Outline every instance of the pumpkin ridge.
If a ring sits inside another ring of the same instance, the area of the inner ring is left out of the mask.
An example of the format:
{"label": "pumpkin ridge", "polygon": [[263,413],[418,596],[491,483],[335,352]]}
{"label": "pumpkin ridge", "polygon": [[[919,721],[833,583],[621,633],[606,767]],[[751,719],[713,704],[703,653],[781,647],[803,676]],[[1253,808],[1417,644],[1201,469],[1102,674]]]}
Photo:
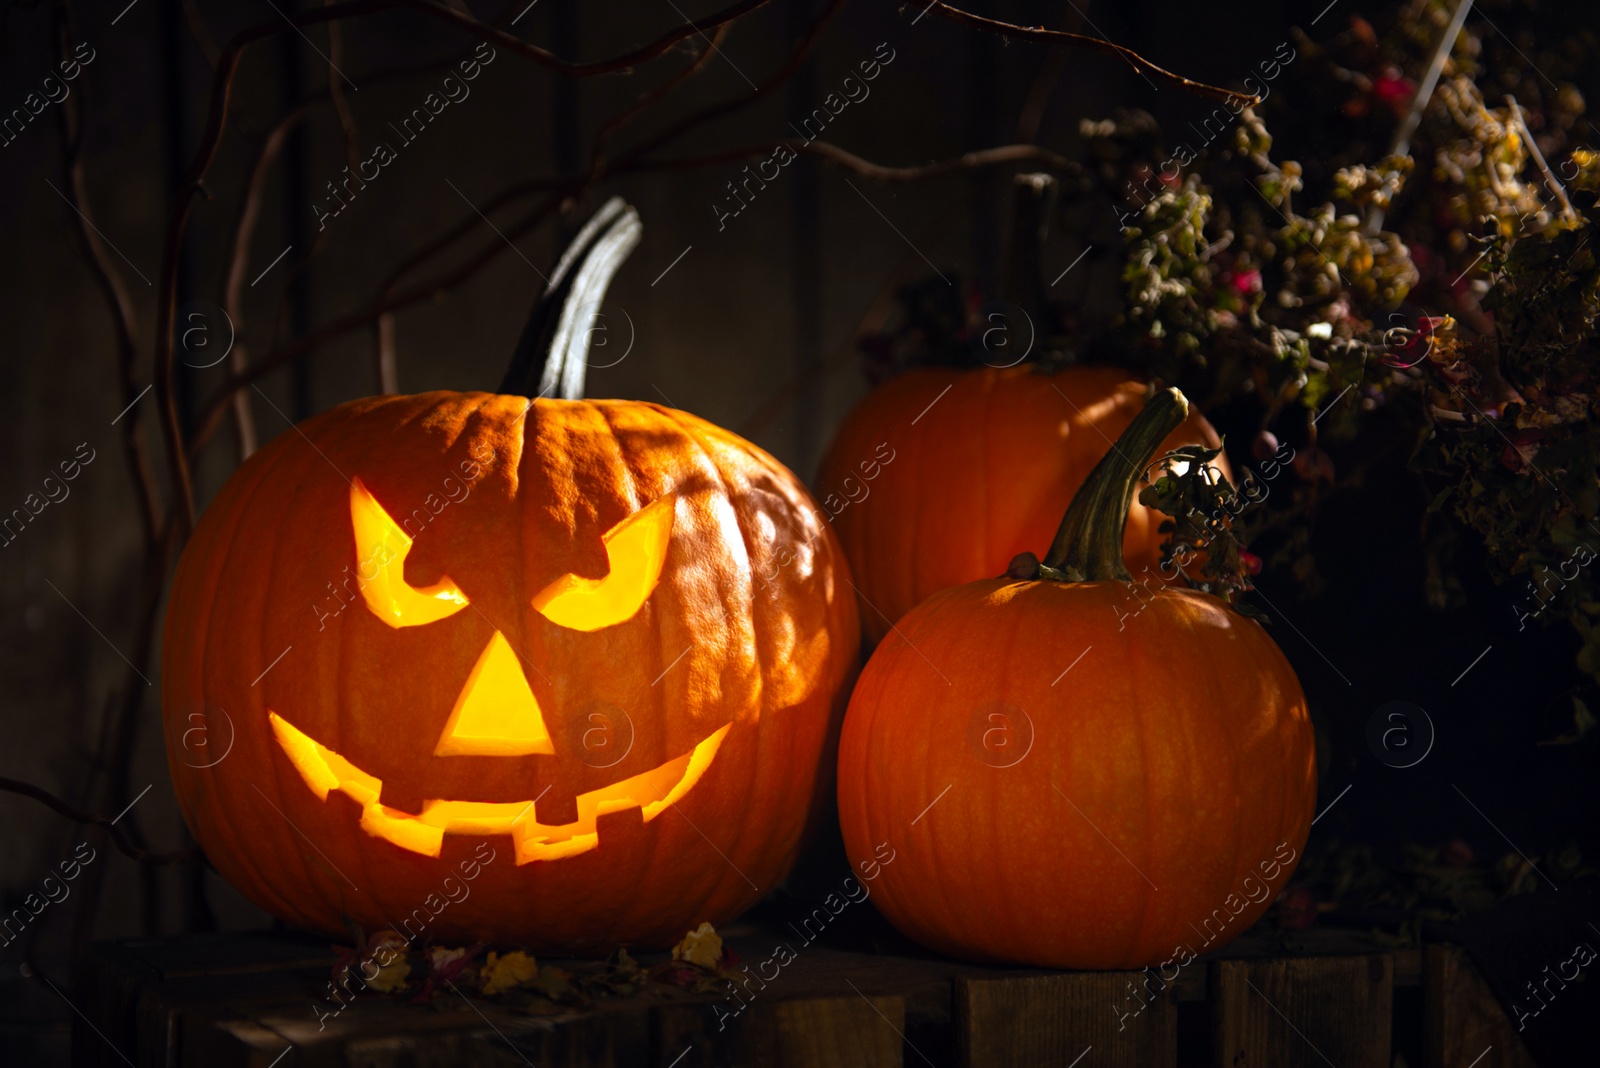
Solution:
{"label": "pumpkin ridge", "polygon": [[990,519],[994,505],[994,487],[989,475],[988,460],[990,451],[1000,451],[993,449],[989,436],[995,432],[991,422],[991,414],[998,375],[991,371],[984,373],[979,406],[980,410],[979,433],[973,436],[977,439],[979,468],[983,473],[981,480],[982,495],[978,518],[978,530],[977,543],[981,547],[982,559],[990,559],[993,548],[991,544],[992,531]]}
{"label": "pumpkin ridge", "polygon": [[[932,812],[922,808],[934,800],[943,789],[934,773],[934,761],[930,759],[931,739],[927,731],[915,731],[914,736],[920,750],[917,756],[921,774],[922,791],[920,797],[910,792],[905,798],[907,811],[901,814],[901,820],[914,820],[919,813],[909,811],[914,808],[927,812],[927,818],[932,819]],[[936,878],[931,883],[936,889],[941,912],[958,925],[961,921],[955,903],[945,894],[943,885]],[[962,633],[958,633],[952,637],[937,642],[943,649],[935,648],[934,652],[955,660],[960,657]],[[971,841],[970,835],[964,835],[957,852],[960,857],[959,863],[965,868],[969,862]],[[919,648],[897,623],[891,623],[891,627],[900,632],[905,649],[922,658]],[[963,833],[967,829],[968,821],[964,820],[960,823]],[[921,619],[910,622],[915,629]],[[927,635],[919,634],[926,642]],[[902,725],[900,734],[906,733]]]}
{"label": "pumpkin ridge", "polygon": [[[612,451],[618,460],[620,468],[627,473],[630,495],[630,504],[636,507],[639,497],[637,476],[627,461],[627,453],[616,423],[611,414],[611,404],[603,401],[584,401],[596,411],[611,438]],[[650,843],[640,863],[633,866],[632,891],[625,896],[630,903],[630,912],[646,896],[639,891],[647,886],[655,871],[662,852],[665,835],[650,836]],[[659,677],[666,651],[662,648],[664,620],[660,614],[652,611],[651,618],[655,633],[656,664],[652,667],[652,677]],[[651,610],[648,599],[642,610]],[[663,692],[662,705],[667,704],[667,697]],[[677,492],[675,483],[669,492]]]}
{"label": "pumpkin ridge", "polygon": [[[271,519],[276,521],[264,565],[266,581],[249,592],[253,598],[259,596],[265,601],[274,589],[286,588],[279,578],[280,565],[284,557],[286,539],[283,535],[290,515],[301,514],[299,506],[303,494],[315,491],[315,481],[303,474],[315,464],[331,464],[347,482],[348,478],[325,456],[323,448],[311,435],[329,421],[320,418],[301,428],[295,437],[288,438],[282,455],[273,457],[273,482],[288,487],[287,502],[271,512]],[[269,750],[267,764],[271,779],[271,795],[261,790],[259,799],[275,810],[270,814],[286,823],[277,836],[288,841],[292,852],[299,858],[305,887],[316,886],[323,911],[347,904],[337,873],[323,870],[301,846],[292,819],[284,809],[289,791],[285,789],[280,757]],[[259,708],[251,709],[265,722],[266,711],[273,703],[268,689],[272,684],[270,674],[260,681]],[[266,627],[258,630],[257,663],[268,664],[275,655],[258,642],[265,640]],[[241,511],[246,517],[251,514],[250,504],[260,503],[253,498]],[[382,406],[375,404],[362,410],[361,415]],[[255,606],[255,611],[265,615],[264,605]],[[340,661],[337,645],[333,661]],[[292,473],[292,481],[284,481]]]}
{"label": "pumpkin ridge", "polygon": [[[762,757],[770,752],[767,742],[770,723],[767,706],[766,667],[762,660],[760,633],[766,626],[761,605],[750,588],[750,576],[745,574],[745,587],[751,602],[751,629],[754,690],[752,695],[757,711],[756,731],[752,742],[756,751],[756,760],[748,761],[749,775],[744,796],[755,796],[754,788],[762,771]],[[727,478],[716,456],[692,422],[685,420],[677,409],[658,410],[691,441],[715,476],[722,496],[734,514],[747,566],[754,558],[751,551],[750,534],[746,529]],[[714,881],[700,903],[700,912],[704,912],[708,903],[721,896],[727,876],[725,871]],[[749,821],[741,820],[729,849],[737,853]],[[730,860],[727,865],[743,880],[749,878]],[[706,836],[706,842],[721,854],[723,849]],[[727,591],[719,588],[720,595],[726,600]],[[736,889],[735,893],[742,899],[743,893]]]}
{"label": "pumpkin ridge", "polygon": [[[242,484],[234,495],[240,503],[229,511],[230,526],[209,539],[221,547],[223,563],[216,566],[219,572],[233,553],[251,503],[273,470],[277,455],[263,455],[272,443],[255,453],[259,459],[249,482]],[[226,828],[230,838],[238,834],[240,826],[230,819],[232,806],[222,804],[211,768],[206,770],[205,777],[188,781],[200,785],[202,796],[197,807],[211,820]],[[203,648],[209,648],[213,634],[212,621],[218,594],[211,576],[207,574],[201,587],[204,600],[203,608],[189,617],[194,633],[193,640]],[[271,895],[282,907],[290,904],[279,896],[271,883],[262,879],[264,872],[255,865],[253,856],[244,861],[256,878],[252,885],[270,888]],[[194,683],[192,692],[197,695],[205,694],[205,658],[201,657],[190,670]],[[236,738],[240,726],[237,722],[233,728]],[[173,595],[178,594],[175,581]],[[185,574],[185,587],[189,580]]]}
{"label": "pumpkin ridge", "polygon": [[[932,424],[919,430],[912,423],[911,428],[917,436],[911,451],[917,462],[912,474],[911,485],[917,488],[914,500],[922,502],[913,516],[911,525],[914,530],[926,530],[928,518],[924,513],[929,497],[921,491],[921,484],[925,474],[923,462],[926,450],[925,442]],[[917,577],[920,571],[924,544],[922,538],[912,538],[909,552],[903,555],[899,568],[900,573],[904,576],[902,588],[905,592],[905,600],[914,606],[922,599]],[[877,604],[872,604],[873,609],[883,620],[888,632],[895,631],[897,619],[886,613]],[[959,399],[961,391],[953,387],[953,401]],[[952,378],[951,387],[957,386],[958,382]]]}
{"label": "pumpkin ridge", "polygon": [[[1126,707],[1131,708],[1137,720],[1133,734],[1138,744],[1138,764],[1142,781],[1139,795],[1143,803],[1141,838],[1145,843],[1138,885],[1142,903],[1132,945],[1142,948],[1159,922],[1154,895],[1159,891],[1147,872],[1153,867],[1152,845],[1156,836],[1156,817],[1151,765],[1152,761],[1148,737],[1150,725],[1144,684],[1149,674],[1139,669],[1146,658],[1134,641],[1133,629],[1125,626],[1120,632],[1121,640],[1120,658],[1129,668],[1124,674]],[[1118,964],[1132,964],[1131,960],[1126,957]],[[1165,881],[1166,872],[1159,872]]]}
{"label": "pumpkin ridge", "polygon": [[[1016,649],[1025,623],[1032,624],[1031,612],[1016,611],[1010,613],[1012,625],[1004,643],[1004,653],[993,661],[990,668],[991,673],[1004,678],[1006,674],[1001,665],[1011,662],[1012,650]],[[997,880],[1001,888],[1002,897],[1006,904],[1006,914],[1013,936],[1027,937],[1024,931],[1019,930],[1019,923],[1024,923],[1022,910],[1018,908],[1015,896],[1016,881],[1008,877]],[[997,790],[992,797],[991,812],[986,815],[986,826],[1002,826],[1000,796]],[[1053,728],[1059,731],[1063,726],[1060,716],[1053,716]],[[1037,743],[1037,727],[1030,726],[1031,737],[1030,746]],[[1024,709],[1024,716],[1032,715]]]}
{"label": "pumpkin ridge", "polygon": [[[460,400],[446,391],[435,391],[421,395],[428,400],[397,413],[400,417],[376,433],[369,430],[370,438],[358,461],[362,469],[370,469],[375,457],[381,460],[389,450],[389,440],[415,427],[428,428],[428,420],[436,415],[447,419],[453,434],[447,433],[448,446],[429,450],[440,457],[458,440],[467,420],[459,414]],[[389,928],[400,930],[391,918],[394,908],[386,893],[389,881],[375,868],[378,858],[365,841],[369,836],[356,819],[336,820],[340,825],[336,835],[347,857],[354,857],[367,890],[361,892]],[[339,631],[333,656],[339,696],[337,704],[342,713],[334,718],[337,742],[323,742],[342,754],[353,739],[346,737],[344,709],[349,706],[345,696],[357,687],[351,676],[357,666],[361,651],[346,640],[342,628],[333,628]],[[493,394],[473,394],[469,400],[475,412],[492,400]],[[344,895],[344,887],[336,882],[341,901],[341,918],[350,911]],[[469,606],[482,618],[482,610],[469,600]],[[387,405],[374,404],[369,411],[376,413]],[[402,902],[400,915],[406,915]],[[388,402],[398,406],[398,399]]]}
{"label": "pumpkin ridge", "polygon": [[[356,819],[340,820],[335,838],[345,859],[355,858],[362,884],[370,889],[362,890],[352,883],[352,889],[366,899],[390,927],[396,929],[388,917],[389,907],[382,897],[383,880],[373,869],[369,853],[361,839],[367,836]],[[445,403],[445,398],[424,394],[416,397],[417,402],[398,411],[386,423],[383,433],[372,434],[354,466],[369,471],[374,456],[380,456],[387,451],[388,438],[422,422]],[[342,628],[334,627],[335,634],[323,634],[334,642],[330,655],[337,708],[341,710],[346,706],[346,694],[355,688],[350,676],[355,660]],[[332,716],[335,740],[322,743],[344,753],[352,740],[346,737],[344,715]],[[384,398],[359,410],[359,415],[373,420],[387,408],[400,406],[401,398]],[[339,876],[330,875],[338,895],[337,912],[341,919],[354,914]],[[281,762],[275,755],[273,761],[275,788],[281,801],[287,803],[280,766]],[[301,513],[295,502],[307,480],[296,479],[295,495],[281,514],[286,516]],[[274,538],[274,557],[280,552],[285,538]],[[348,521],[342,511],[338,526],[342,531]],[[299,784],[291,774],[291,791]]]}
{"label": "pumpkin ridge", "polygon": [[[1232,821],[1231,876],[1228,887],[1240,886],[1243,878],[1251,872],[1259,859],[1245,856],[1244,838],[1251,816],[1242,800],[1242,771],[1239,758],[1238,732],[1233,707],[1225,707],[1223,716],[1218,717],[1227,736],[1232,788],[1231,797],[1237,799]],[[1215,659],[1207,657],[1205,662],[1212,681],[1213,693],[1229,695],[1235,690],[1228,685]],[[1275,781],[1270,785],[1275,797],[1261,799],[1282,808],[1286,798],[1282,781]],[[1191,616],[1189,623],[1191,630],[1199,630],[1198,621]],[[1243,628],[1235,638],[1243,635]]]}
{"label": "pumpkin ridge", "polygon": [[[278,576],[285,556],[285,531],[289,516],[300,512],[299,503],[314,481],[303,473],[325,462],[338,470],[312,435],[320,430],[327,420],[319,420],[290,439],[282,458],[275,458],[275,475],[280,485],[288,485],[287,503],[274,511],[269,519],[275,523],[265,564],[266,581],[259,587],[263,602],[257,609],[263,613],[272,590],[286,588]],[[271,779],[271,794],[262,791],[258,801],[265,801],[274,811],[263,817],[281,819],[285,825],[279,832],[300,859],[303,877],[307,886],[317,886],[323,910],[335,909],[343,915],[347,902],[340,876],[331,870],[325,870],[301,844],[294,824],[284,807],[294,782],[285,790],[285,778],[275,753],[268,757]],[[262,720],[273,702],[268,696],[271,674],[258,682],[261,687],[259,712]],[[255,650],[257,663],[268,664],[276,654],[260,643]],[[297,460],[291,450],[295,445],[302,445]],[[264,641],[266,628],[261,628],[257,638]],[[376,404],[362,410],[362,414],[382,406]],[[295,476],[284,484],[285,475]]]}

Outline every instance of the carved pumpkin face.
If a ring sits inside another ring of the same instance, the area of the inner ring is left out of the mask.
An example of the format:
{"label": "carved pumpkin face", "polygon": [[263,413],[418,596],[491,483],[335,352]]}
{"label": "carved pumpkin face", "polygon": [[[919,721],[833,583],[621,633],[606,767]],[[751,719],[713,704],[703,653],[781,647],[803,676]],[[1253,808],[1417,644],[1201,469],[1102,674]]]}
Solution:
{"label": "carved pumpkin face", "polygon": [[[838,547],[793,475],[745,441],[687,414],[635,402],[574,402],[448,393],[357,401],[311,420],[250,458],[205,513],[180,565],[167,624],[164,689],[171,771],[189,824],[218,870],[269,911],[301,925],[342,932],[345,917],[423,937],[512,941],[543,949],[669,942],[700,921],[730,919],[783,876],[799,848],[857,647],[857,622]],[[231,758],[203,768],[178,751],[196,712],[225,711],[238,736]]]}

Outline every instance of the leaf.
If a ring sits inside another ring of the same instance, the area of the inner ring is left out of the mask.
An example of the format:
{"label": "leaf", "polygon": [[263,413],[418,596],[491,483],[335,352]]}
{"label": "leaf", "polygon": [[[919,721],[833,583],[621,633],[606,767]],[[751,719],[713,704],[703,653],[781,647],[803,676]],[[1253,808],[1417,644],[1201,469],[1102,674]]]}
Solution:
{"label": "leaf", "polygon": [[537,976],[525,985],[553,1001],[587,1001],[586,997],[574,986],[572,973],[555,967],[546,967],[539,970]]}
{"label": "leaf", "polygon": [[715,970],[722,956],[723,950],[722,940],[711,923],[703,922],[699,927],[687,933],[684,937],[672,950],[672,959],[676,961],[685,961],[707,970]]}
{"label": "leaf", "polygon": [[[403,936],[392,930],[384,930],[373,935],[365,958],[359,967],[361,976],[367,987],[385,993],[391,993],[404,987],[411,971],[411,966],[407,957],[407,943]],[[375,970],[376,974],[368,979],[367,970]]]}
{"label": "leaf", "polygon": [[534,957],[517,949],[502,956],[491,950],[480,972],[480,992],[491,995],[533,983],[540,973]]}

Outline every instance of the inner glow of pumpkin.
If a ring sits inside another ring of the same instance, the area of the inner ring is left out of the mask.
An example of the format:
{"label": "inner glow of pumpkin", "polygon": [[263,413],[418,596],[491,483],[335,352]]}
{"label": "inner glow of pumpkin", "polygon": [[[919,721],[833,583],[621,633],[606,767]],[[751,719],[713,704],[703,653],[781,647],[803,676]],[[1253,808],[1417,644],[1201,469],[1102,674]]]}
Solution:
{"label": "inner glow of pumpkin", "polygon": [[388,514],[359,480],[351,481],[350,505],[361,590],[368,606],[375,615],[393,628],[423,625],[453,615],[469,603],[459,588],[446,577],[428,588],[418,589],[407,584],[404,578],[405,561],[413,540]]}
{"label": "inner glow of pumpkin", "polygon": [[685,754],[635,776],[577,796],[577,821],[551,826],[538,823],[536,801],[505,803],[435,800],[425,801],[420,814],[414,815],[380,804],[382,781],[359,768],[269,711],[269,722],[282,749],[311,791],[324,801],[332,790],[340,790],[363,807],[359,825],[367,833],[418,854],[439,857],[444,834],[512,835],[517,864],[560,859],[593,850],[599,845],[598,818],[607,813],[639,807],[647,824],[690,791],[712,763],[732,724],[725,724]]}
{"label": "inner glow of pumpkin", "polygon": [[555,753],[555,749],[537,703],[512,647],[502,633],[497,630],[475,665],[454,706],[434,753],[438,755],[484,755],[507,756]]}
{"label": "inner glow of pumpkin", "polygon": [[574,630],[591,631],[623,622],[635,615],[656,587],[666,557],[674,519],[674,497],[657,500],[617,524],[603,536],[610,569],[604,578],[594,579],[567,573],[547,586],[532,600],[533,607],[553,623]]}

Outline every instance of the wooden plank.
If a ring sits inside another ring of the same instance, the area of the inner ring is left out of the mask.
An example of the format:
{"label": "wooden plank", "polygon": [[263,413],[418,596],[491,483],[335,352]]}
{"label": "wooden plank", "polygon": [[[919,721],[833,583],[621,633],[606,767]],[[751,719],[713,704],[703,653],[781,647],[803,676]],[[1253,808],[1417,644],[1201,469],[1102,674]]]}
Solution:
{"label": "wooden plank", "polygon": [[1213,1055],[1216,1068],[1325,1068],[1329,1063],[1344,1068],[1390,1068],[1394,962],[1389,953],[1360,956],[1215,961],[1210,967]]}
{"label": "wooden plank", "polygon": [[[658,1014],[655,1064],[661,1068],[706,1068],[710,1066],[767,1065],[777,1068],[899,1068],[908,1061],[923,1065],[924,1059],[916,1050],[906,1051],[904,1000],[897,996],[851,994],[846,996],[790,999],[751,1005],[737,1016],[709,1011],[705,1005],[663,1007]],[[938,1049],[925,1054],[939,1068]]]}
{"label": "wooden plank", "polygon": [[768,1064],[784,1068],[831,1068],[838,1065],[853,1068],[900,1068],[903,1062],[905,1018],[903,1000],[896,996],[861,996],[826,999],[790,1000],[757,1009],[738,1039],[733,1064]]}
{"label": "wooden plank", "polygon": [[974,1068],[1032,1068],[1039,1065],[1069,1066],[1078,1063],[1091,1049],[1094,1068],[1168,1068],[1176,1063],[1176,987],[1145,984],[1146,973],[1134,972],[1040,974],[1010,978],[959,978],[955,990],[959,1063]]}
{"label": "wooden plank", "polygon": [[[174,1047],[182,1050],[181,1068],[318,1068],[450,1068],[463,1064],[516,1067],[532,1062],[543,1068],[608,1068],[651,1063],[652,1029],[646,1007],[636,1004],[621,1012],[555,1012],[537,1017],[475,999],[473,1003],[452,1002],[421,1011],[402,1002],[376,1001],[329,1021],[321,1031],[294,1005],[282,1013],[258,1012],[253,1019],[199,1010],[183,1013]],[[294,1052],[277,1060],[290,1045]]]}
{"label": "wooden plank", "polygon": [[1457,946],[1432,945],[1425,947],[1423,987],[1425,1022],[1425,1066],[1432,1068],[1538,1068],[1512,1022],[1464,950]]}
{"label": "wooden plank", "polygon": [[[123,1064],[122,1052],[139,1065],[269,1066],[291,1041],[297,1047],[277,1068],[343,1065],[350,1058],[375,1065],[461,1058],[490,1064],[526,1053],[541,1065],[633,1063],[690,1068],[695,1065],[858,1063],[869,1064],[1067,1064],[1093,1046],[1078,1068],[1096,1064],[1171,1065],[1176,1052],[1176,1001],[1202,1003],[1209,995],[1211,963],[1190,966],[1163,988],[1153,973],[1060,973],[973,965],[914,950],[879,954],[848,951],[780,924],[741,923],[724,930],[744,964],[741,991],[694,993],[659,984],[630,998],[602,997],[584,1011],[542,1002],[538,1010],[485,1000],[480,1005],[493,1027],[464,1003],[443,1003],[421,1010],[402,999],[362,992],[324,1031],[317,1026],[333,955],[325,940],[281,933],[194,936],[96,945],[80,1004],[118,1049],[114,1051],[82,1027],[77,1064]],[[1348,983],[1338,961],[1359,972],[1376,949],[1370,939],[1344,931],[1311,931],[1291,944],[1299,954],[1332,954],[1331,985]],[[1282,942],[1250,934],[1221,951],[1230,963],[1257,968],[1278,963]],[[1392,953],[1394,985],[1421,972],[1421,953]],[[792,947],[795,959],[776,969],[770,961],[779,943]],[[552,962],[580,970],[594,962]],[[640,954],[646,966],[666,955]]]}

